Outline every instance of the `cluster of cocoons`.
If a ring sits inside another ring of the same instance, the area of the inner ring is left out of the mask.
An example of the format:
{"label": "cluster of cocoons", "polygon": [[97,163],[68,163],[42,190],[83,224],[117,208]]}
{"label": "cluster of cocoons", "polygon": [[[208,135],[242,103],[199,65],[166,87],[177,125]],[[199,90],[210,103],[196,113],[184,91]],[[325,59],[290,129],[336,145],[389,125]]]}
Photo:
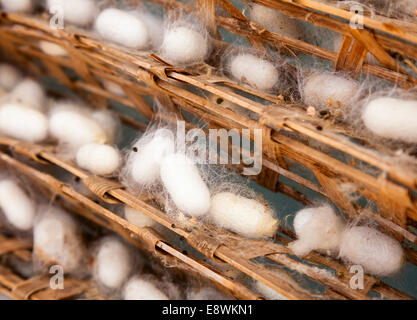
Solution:
{"label": "cluster of cocoons", "polygon": [[1,7],[6,11],[8,12],[25,13],[31,13],[34,9],[34,5],[33,0],[0,0]]}
{"label": "cluster of cocoons", "polygon": [[8,223],[14,228],[20,231],[28,231],[33,228],[36,211],[37,209],[36,204],[25,192],[18,184],[17,182],[12,179],[4,179],[0,181],[0,210],[4,215]]}
{"label": "cluster of cocoons", "polygon": [[302,94],[305,104],[309,106],[320,107],[349,107],[353,101],[354,98],[357,97],[360,90],[360,85],[358,81],[350,79],[338,74],[320,73],[314,73],[305,79],[301,89]]}
{"label": "cluster of cocoons", "polygon": [[102,240],[97,252],[95,263],[95,269],[97,281],[106,288],[114,290],[120,288],[130,275],[132,264],[132,259],[129,248],[124,245],[121,241],[114,237],[107,237]]}
{"label": "cluster of cocoons", "polygon": [[163,58],[170,63],[180,65],[186,65],[203,61],[209,53],[210,46],[209,45],[209,39],[205,30],[200,30],[194,26],[190,25],[184,25],[180,23],[175,23],[174,25],[167,27],[164,31],[163,41],[160,50]]}
{"label": "cluster of cocoons", "polygon": [[253,21],[266,27],[269,31],[285,36],[295,39],[301,40],[303,37],[303,32],[302,27],[299,21],[275,10],[258,4],[249,4],[249,19]]}
{"label": "cluster of cocoons", "polygon": [[370,101],[365,106],[362,112],[362,120],[368,130],[380,137],[402,141],[410,143],[417,143],[417,101],[399,99],[388,97],[380,97]]}
{"label": "cluster of cocoons", "polygon": [[400,244],[394,239],[384,234],[373,228],[365,226],[357,226],[347,227],[342,219],[331,207],[326,205],[321,207],[304,209],[298,212],[294,219],[294,228],[298,239],[288,245],[292,252],[298,256],[303,257],[314,250],[324,252],[330,255],[337,256],[348,263],[355,264],[362,266],[366,272],[379,276],[386,276],[394,274],[399,271],[404,261],[404,253]]}
{"label": "cluster of cocoons", "polygon": [[39,206],[38,217],[35,222],[33,232],[34,246],[34,250],[38,259],[46,265],[53,264],[58,264],[63,267],[65,273],[77,272],[83,266],[86,249],[82,240],[80,231],[76,222],[71,215],[56,207]]}
{"label": "cluster of cocoons", "polygon": [[234,55],[228,59],[227,65],[227,69],[230,73],[237,81],[245,83],[260,90],[268,91],[272,89],[276,86],[279,79],[279,73],[274,64],[253,54],[245,53]]}
{"label": "cluster of cocoons", "polygon": [[55,14],[63,14],[64,21],[81,27],[85,27],[91,24],[98,12],[97,4],[95,0],[73,0],[69,1],[65,0],[47,0],[47,7],[50,13]]}

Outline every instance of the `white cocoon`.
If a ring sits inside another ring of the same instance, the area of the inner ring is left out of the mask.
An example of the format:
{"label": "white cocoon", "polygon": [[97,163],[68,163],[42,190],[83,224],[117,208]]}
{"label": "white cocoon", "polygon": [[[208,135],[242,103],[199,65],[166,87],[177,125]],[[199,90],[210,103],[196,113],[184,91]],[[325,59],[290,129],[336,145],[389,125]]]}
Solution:
{"label": "white cocoon", "polygon": [[292,18],[271,8],[256,4],[251,4],[249,15],[251,20],[264,26],[270,31],[285,36],[295,39],[301,39],[303,36],[303,32],[300,24],[297,19]]}
{"label": "white cocoon", "polygon": [[191,28],[183,26],[174,26],[176,27],[169,28],[164,31],[164,36],[161,48],[162,56],[169,62],[175,64],[188,64],[202,62],[208,54],[209,49],[208,38],[201,33]]}
{"label": "white cocoon", "polygon": [[296,215],[294,219],[294,229],[298,239],[288,245],[295,255],[303,257],[313,250],[328,250],[332,253],[338,250],[341,239],[345,226],[343,219],[329,206],[327,205],[322,207],[301,209]]}
{"label": "white cocoon", "polygon": [[140,228],[145,227],[151,227],[155,225],[157,225],[156,221],[139,211],[135,209],[125,205],[124,210],[124,215],[127,221],[128,221],[136,226]]}
{"label": "white cocoon", "polygon": [[0,64],[0,87],[4,88],[7,92],[13,89],[20,81],[22,77],[21,73],[15,68],[13,66],[6,64]]}
{"label": "white cocoon", "polygon": [[269,237],[273,236],[278,226],[278,220],[274,219],[272,211],[264,204],[253,199],[243,197],[230,192],[222,192],[217,194],[212,198],[210,212],[210,217],[215,223],[221,227],[228,229],[246,237],[252,238]]}
{"label": "white cocoon", "polygon": [[417,101],[412,101],[385,97],[384,97],[371,100],[365,107],[362,113],[362,119],[367,129],[379,136],[392,139],[400,140],[411,143],[417,143]]}
{"label": "white cocoon", "polygon": [[151,282],[147,280],[136,277],[132,277],[126,284],[123,291],[123,296],[124,300],[169,300],[169,298]]}
{"label": "white cocoon", "polygon": [[119,137],[120,122],[118,116],[112,112],[107,110],[99,110],[101,111],[96,111],[92,112],[91,117],[99,123],[99,124],[105,132],[108,138],[108,143],[114,144],[118,143]]}
{"label": "white cocoon", "polygon": [[45,53],[49,55],[61,57],[65,57],[68,56],[68,52],[61,46],[55,43],[48,41],[41,40],[39,43],[40,49]]}
{"label": "white cocoon", "polygon": [[35,204],[28,196],[19,186],[14,180],[9,179],[5,179],[0,181],[0,208],[3,212],[8,222],[14,227],[20,230],[25,231],[32,229],[34,221],[36,210]]}
{"label": "white cocoon", "polygon": [[46,97],[45,92],[42,86],[38,82],[31,79],[26,79],[21,82],[15,86],[10,95],[10,101],[19,103],[26,106],[42,111],[45,107],[46,101]]}
{"label": "white cocoon", "polygon": [[232,75],[236,80],[244,82],[260,90],[270,90],[277,84],[279,76],[278,71],[272,63],[266,60],[260,58],[254,55],[245,53],[243,54],[239,54],[232,57],[229,66],[230,71]]}
{"label": "white cocoon", "polygon": [[92,23],[98,11],[97,4],[95,0],[70,0],[72,1],[64,0],[47,0],[48,7],[51,14],[63,14],[63,17],[66,22],[82,27],[84,27]]}
{"label": "white cocoon", "polygon": [[210,208],[210,192],[206,184],[203,180],[198,169],[192,161],[184,155],[180,153],[175,153],[167,156],[162,160],[160,173],[162,182],[178,209],[185,214],[196,217],[206,214]]}
{"label": "white cocoon", "polygon": [[307,78],[302,88],[303,99],[306,105],[319,107],[336,106],[334,107],[348,106],[352,103],[353,98],[357,96],[360,89],[360,85],[357,81],[345,78],[345,77],[338,75],[323,73],[315,73]]}
{"label": "white cocoon", "polygon": [[150,39],[146,25],[138,18],[134,15],[128,12],[113,8],[108,8],[101,12],[97,18],[95,24],[96,29],[103,39],[134,49],[143,49],[149,45]]}
{"label": "white cocoon", "polygon": [[130,274],[132,261],[129,250],[122,242],[115,238],[105,238],[99,248],[97,255],[96,266],[97,278],[100,283],[106,287],[112,289],[117,289],[121,287]]}
{"label": "white cocoon", "polygon": [[76,109],[78,108],[63,105],[62,107],[59,105],[53,109],[50,115],[49,122],[49,131],[52,136],[75,151],[79,149],[83,145],[94,142],[100,143],[104,143],[108,142],[107,135],[99,124],[87,114]]}
{"label": "white cocoon", "polygon": [[97,143],[88,143],[90,144],[83,145],[78,151],[76,155],[76,161],[79,166],[84,169],[89,171],[94,174],[103,176],[112,174],[119,168],[121,161],[121,156],[119,150],[111,146]]}
{"label": "white cocoon", "polygon": [[9,12],[28,13],[32,12],[34,8],[32,0],[0,0],[1,4],[5,11]]}
{"label": "white cocoon", "polygon": [[29,142],[40,142],[46,139],[48,135],[48,118],[41,112],[16,103],[8,103],[0,106],[0,132],[14,138]]}
{"label": "white cocoon", "polygon": [[127,164],[132,179],[137,183],[141,185],[150,185],[160,181],[160,163],[165,156],[174,152],[175,148],[173,135],[169,130],[163,129],[158,129],[155,133],[153,138],[144,144],[140,139],[134,146],[138,149],[137,152],[132,151]]}
{"label": "white cocoon", "polygon": [[39,212],[42,216],[35,222],[34,231],[34,245],[35,251],[40,259],[47,264],[51,263],[55,263],[62,266],[65,274],[75,271],[80,268],[84,258],[85,248],[83,243],[76,223],[72,217],[61,209],[54,207],[49,208],[45,206],[40,208]]}
{"label": "white cocoon", "polygon": [[396,273],[402,267],[404,260],[404,253],[402,247],[397,241],[373,228],[362,226],[357,226],[346,230],[341,238],[340,249],[340,257],[349,263],[362,266],[367,273],[379,276],[387,276]]}

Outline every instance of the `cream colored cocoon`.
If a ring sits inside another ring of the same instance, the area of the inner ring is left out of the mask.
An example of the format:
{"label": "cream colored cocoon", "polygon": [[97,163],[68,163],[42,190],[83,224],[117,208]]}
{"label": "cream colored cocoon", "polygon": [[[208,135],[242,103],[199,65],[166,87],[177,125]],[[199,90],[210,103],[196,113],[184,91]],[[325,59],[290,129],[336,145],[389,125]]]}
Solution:
{"label": "cream colored cocoon", "polygon": [[130,279],[126,284],[123,291],[123,296],[124,300],[169,300],[165,293],[158,289],[151,281],[135,276]]}
{"label": "cream colored cocoon", "polygon": [[0,106],[0,132],[13,138],[33,143],[45,140],[48,136],[48,119],[42,112],[22,105],[17,103],[7,103]]}
{"label": "cream colored cocoon", "polygon": [[410,143],[417,143],[417,101],[398,99],[386,97],[382,97],[373,100],[368,103],[363,110],[362,115],[362,119],[367,129],[379,136],[396,140],[399,140]]}
{"label": "cream colored cocoon", "polygon": [[45,53],[52,56],[64,57],[68,56],[68,52],[61,46],[53,42],[40,40],[42,41],[39,42],[40,49]]}
{"label": "cream colored cocoon", "polygon": [[162,161],[160,173],[162,182],[178,209],[185,214],[195,217],[203,216],[210,210],[210,192],[206,184],[203,180],[198,169],[192,160],[180,153],[175,153],[166,156]]}
{"label": "cream colored cocoon", "polygon": [[149,46],[151,40],[146,25],[136,16],[128,12],[113,8],[108,8],[101,12],[97,18],[95,24],[96,29],[103,39],[110,41],[129,48],[138,49],[143,49]]}
{"label": "cream colored cocoon", "polygon": [[83,243],[79,229],[74,219],[63,210],[56,207],[41,206],[39,210],[40,218],[35,221],[34,232],[34,247],[38,258],[46,264],[55,263],[63,267],[65,274],[76,271],[81,268],[86,250]]}
{"label": "cream colored cocoon", "polygon": [[145,227],[151,227],[157,225],[156,221],[139,211],[126,205],[125,207],[124,205],[124,215],[127,221],[128,221],[136,226],[140,228]]}
{"label": "cream colored cocoon", "polygon": [[132,259],[129,250],[122,242],[115,238],[114,237],[104,238],[97,252],[96,265],[96,275],[99,283],[110,289],[117,289],[121,287],[128,277],[130,273],[132,265]]}
{"label": "cream colored cocoon", "polygon": [[222,192],[215,195],[211,200],[210,217],[213,221],[213,222],[221,227],[228,229],[246,237],[253,238],[272,237],[278,228],[278,220],[274,218],[273,213],[266,205],[256,200],[247,198],[228,192]]}
{"label": "cream colored cocoon", "polygon": [[15,228],[22,231],[27,231],[32,229],[36,212],[36,205],[15,181],[11,179],[0,180],[0,208],[9,223]]}
{"label": "cream colored cocoon", "polygon": [[7,91],[10,91],[21,81],[22,77],[21,73],[14,67],[8,64],[0,64],[0,87]]}
{"label": "cream colored cocoon", "polygon": [[107,145],[96,143],[89,143],[82,146],[78,151],[76,155],[76,161],[78,165],[82,168],[87,170],[94,174],[104,176],[113,174],[119,167],[121,162],[121,156],[119,150],[114,147]]}
{"label": "cream colored cocoon", "polygon": [[302,90],[303,99],[306,105],[318,107],[326,107],[333,106],[335,107],[350,106],[354,98],[357,97],[360,89],[360,85],[358,81],[347,78],[340,75],[325,73],[314,73],[306,78]]}
{"label": "cream colored cocoon", "polygon": [[64,0],[47,0],[47,6],[51,14],[63,15],[64,21],[81,27],[85,27],[91,24],[98,12],[97,2],[94,0],[70,0],[72,1]]}
{"label": "cream colored cocoon", "polygon": [[394,274],[399,271],[405,260],[404,252],[401,246],[397,241],[375,229],[364,226],[356,226],[346,230],[343,235],[340,246],[340,257],[349,263],[362,266],[365,272],[379,276],[388,276]]}
{"label": "cream colored cocoon", "polygon": [[279,76],[278,70],[276,68],[270,61],[262,59],[256,56],[251,54],[244,53],[242,54],[238,54],[232,57],[231,57],[228,68],[232,75],[236,80],[249,84],[249,85],[258,89],[267,91],[270,90],[277,84]]}
{"label": "cream colored cocoon", "polygon": [[25,79],[14,87],[10,94],[10,102],[16,102],[25,106],[42,111],[45,109],[46,103],[46,95],[44,90],[42,86],[38,82],[31,79]]}
{"label": "cream colored cocoon", "polygon": [[302,257],[314,250],[324,250],[333,253],[338,251],[345,224],[343,220],[329,205],[315,208],[308,208],[300,210],[296,215],[294,219],[294,229],[298,239],[287,246],[298,256]]}

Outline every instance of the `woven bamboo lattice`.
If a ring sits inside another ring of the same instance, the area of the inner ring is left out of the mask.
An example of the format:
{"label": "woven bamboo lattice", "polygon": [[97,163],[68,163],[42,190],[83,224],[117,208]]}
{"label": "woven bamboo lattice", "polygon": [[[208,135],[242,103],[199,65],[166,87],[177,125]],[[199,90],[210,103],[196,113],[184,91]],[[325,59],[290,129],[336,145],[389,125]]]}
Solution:
{"label": "woven bamboo lattice", "polygon": [[[381,229],[402,240],[410,263],[417,264],[417,255],[411,244],[417,244],[417,236],[408,230],[408,226],[417,224],[417,174],[416,163],[400,163],[393,151],[354,134],[346,124],[307,116],[303,106],[287,103],[284,95],[276,96],[244,87],[216,73],[213,67],[203,64],[188,71],[168,64],[153,53],[133,51],[103,42],[85,31],[70,27],[61,30],[51,29],[47,15],[30,16],[4,13],[0,16],[1,48],[5,57],[34,75],[47,75],[53,77],[98,108],[108,107],[110,99],[137,111],[148,120],[173,121],[162,114],[155,112],[143,97],[156,97],[181,120],[187,112],[204,119],[208,128],[263,129],[263,171],[254,180],[273,191],[285,194],[308,206],[312,200],[303,192],[307,189],[327,198],[352,218],[362,216],[376,221]],[[199,0],[196,7],[170,0],[152,0],[167,10],[180,8],[186,11],[200,13],[218,48],[228,47],[217,34],[219,26],[246,39],[258,50],[268,45],[277,50],[287,50],[293,53],[302,52],[333,62],[335,70],[344,70],[357,77],[362,73],[374,75],[406,88],[416,85],[413,61],[417,56],[417,25],[380,16],[364,18],[365,29],[350,29],[348,20],[353,15],[344,9],[308,0],[259,0],[253,1],[294,17],[343,34],[343,41],[337,53],[271,32],[249,20],[228,0]],[[275,242],[245,239],[210,225],[183,226],[149,203],[146,193],[142,198],[130,194],[117,181],[95,177],[55,154],[54,146],[29,144],[0,136],[0,145],[15,153],[24,155],[36,161],[60,167],[81,179],[92,192],[107,203],[123,203],[139,210],[184,238],[193,247],[214,261],[229,264],[252,278],[265,284],[290,299],[311,299],[318,298],[294,288],[291,284],[276,276],[255,258],[263,257],[304,275],[326,287],[323,298],[338,299],[368,299],[371,291],[392,299],[405,299],[409,297],[374,277],[365,275],[365,289],[356,291],[349,286],[349,269],[337,260],[313,252],[302,261],[293,257],[285,245],[295,236],[288,230],[281,228],[275,236]],[[257,298],[257,294],[185,256],[148,230],[139,230],[120,218],[111,218],[110,213],[91,203],[98,215],[107,221],[107,226],[131,239],[136,237],[152,248],[154,252],[166,251],[204,276],[233,292],[238,298]],[[36,180],[42,181],[56,192],[86,204],[89,200],[81,197],[70,187],[38,171],[31,171],[30,175]],[[375,212],[352,201],[337,187],[345,182],[356,186],[356,192],[376,204]],[[206,98],[208,92],[234,103],[251,112],[255,116],[249,118],[219,105]],[[39,39],[52,42],[64,47],[69,57],[48,56],[39,49]],[[351,161],[343,161],[309,145],[306,140],[316,141],[346,155]],[[314,174],[316,180],[308,179],[289,169],[288,160],[295,161]],[[102,87],[101,80],[109,80],[121,86],[126,95],[122,97],[109,92]],[[30,171],[26,166],[3,152],[0,160],[22,171]],[[123,123],[143,131],[147,125],[122,114]],[[367,63],[364,58],[369,50],[379,61],[379,65]],[[369,174],[361,169],[360,162],[372,167],[377,174]],[[293,181],[304,188],[296,188],[281,181],[280,176]],[[352,142],[345,137],[358,138],[360,144]],[[75,71],[76,77],[67,75],[69,69]],[[401,63],[394,59],[393,55],[401,55]],[[323,267],[331,269],[333,273],[323,271]],[[194,90],[184,89],[184,83]],[[248,98],[248,93],[257,99]]]}

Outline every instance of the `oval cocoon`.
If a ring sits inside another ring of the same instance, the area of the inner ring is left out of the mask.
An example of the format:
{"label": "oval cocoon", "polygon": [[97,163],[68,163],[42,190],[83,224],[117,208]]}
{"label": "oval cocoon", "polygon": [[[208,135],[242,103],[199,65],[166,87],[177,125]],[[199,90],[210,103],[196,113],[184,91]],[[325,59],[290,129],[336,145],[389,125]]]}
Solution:
{"label": "oval cocoon", "polygon": [[341,240],[340,247],[340,257],[350,263],[362,266],[367,273],[379,276],[387,276],[396,273],[400,269],[403,264],[405,259],[403,250],[401,246],[397,241],[375,229],[364,226],[358,226],[346,230]]}
{"label": "oval cocoon", "polygon": [[94,143],[90,143],[81,147],[78,151],[76,157],[76,161],[78,165],[82,168],[87,170],[97,175],[109,175],[115,172],[120,166],[121,158],[119,151],[115,148],[111,146],[102,144]]}
{"label": "oval cocoon", "polygon": [[162,160],[160,173],[162,182],[178,209],[188,215],[196,217],[206,214],[210,208],[210,191],[200,175],[199,171],[191,159],[180,153],[175,153],[167,156]]}
{"label": "oval cocoon", "polygon": [[268,61],[251,54],[238,54],[231,58],[229,67],[230,71],[234,78],[239,81],[244,82],[260,90],[270,90],[277,84],[279,76],[278,71],[272,63]]}
{"label": "oval cocoon", "polygon": [[11,225],[20,230],[25,231],[32,229],[34,221],[36,210],[35,204],[28,196],[19,186],[16,182],[10,179],[0,181],[0,208],[3,212],[7,220]]}
{"label": "oval cocoon", "polygon": [[64,0],[47,0],[47,4],[51,14],[56,14],[58,13],[63,14],[64,21],[78,26],[84,27],[92,23],[97,13],[97,3],[93,0],[70,0],[72,1]]}
{"label": "oval cocoon", "polygon": [[10,98],[10,102],[16,102],[25,106],[33,108],[41,111],[44,109],[46,102],[46,97],[45,92],[42,86],[38,82],[31,79],[26,79],[21,82],[11,91]]}
{"label": "oval cocoon", "polygon": [[357,95],[360,89],[359,82],[339,75],[320,73],[315,73],[306,79],[302,89],[303,98],[306,105],[323,107],[334,106],[334,107],[349,106]]}
{"label": "oval cocoon", "polygon": [[127,283],[124,288],[123,294],[124,300],[169,300],[169,298],[151,282],[147,280],[136,277],[132,277]]}
{"label": "oval cocoon", "polygon": [[367,129],[379,136],[392,139],[400,140],[411,143],[417,143],[417,101],[412,101],[385,97],[384,97],[371,100],[365,107],[362,114],[362,119]]}
{"label": "oval cocoon", "polygon": [[294,229],[297,236],[297,240],[289,244],[289,248],[298,256],[304,256],[313,250],[327,250],[334,252],[338,250],[341,239],[345,226],[345,224],[341,217],[329,206],[321,206],[323,207],[301,209],[296,215],[294,219]]}
{"label": "oval cocoon", "polygon": [[127,221],[128,221],[136,226],[140,228],[145,227],[153,227],[151,226],[157,225],[156,221],[146,215],[135,209],[128,206],[124,206],[124,215]]}
{"label": "oval cocoon", "polygon": [[145,24],[138,18],[128,12],[113,8],[109,8],[100,13],[96,20],[95,27],[99,34],[106,40],[131,48],[138,49],[142,49],[148,46],[150,42],[148,31]]}
{"label": "oval cocoon", "polygon": [[165,156],[174,152],[175,150],[174,137],[171,131],[164,129],[158,129],[155,133],[153,137],[141,139],[132,147],[136,151],[131,151],[127,165],[127,169],[133,181],[141,185],[150,185],[160,180],[160,163]]}
{"label": "oval cocoon", "polygon": [[115,238],[105,238],[100,246],[98,250],[96,264],[96,269],[98,281],[105,286],[112,289],[116,289],[122,286],[124,282],[128,277],[131,270],[131,263],[132,263],[129,250],[122,242]]}
{"label": "oval cocoon", "polygon": [[208,53],[209,49],[208,39],[201,33],[191,28],[183,26],[179,26],[167,29],[164,32],[163,42],[161,47],[162,55],[167,61],[176,64],[189,64],[203,61]]}
{"label": "oval cocoon", "polygon": [[82,113],[76,109],[68,108],[58,108],[51,113],[49,121],[49,131],[52,136],[61,142],[68,145],[72,149],[77,150],[83,145],[94,142],[101,143],[106,143],[108,139],[106,134],[99,124],[87,114]]}
{"label": "oval cocoon", "polygon": [[1,132],[11,137],[28,142],[40,142],[46,139],[48,135],[48,120],[46,116],[39,111],[14,103],[8,103],[0,106],[0,132]]}
{"label": "oval cocoon", "polygon": [[247,198],[228,192],[222,192],[217,194],[212,198],[210,212],[210,216],[214,223],[224,228],[228,229],[246,237],[252,238],[269,237],[273,236],[278,226],[278,220],[274,219],[272,211],[265,205],[255,200]]}
{"label": "oval cocoon", "polygon": [[46,264],[52,263],[61,265],[64,269],[65,274],[79,270],[83,262],[85,252],[85,248],[76,223],[72,217],[61,209],[54,207],[50,208],[43,206],[38,210],[41,214],[40,218],[35,222],[34,231],[34,248],[38,258]]}
{"label": "oval cocoon", "polygon": [[1,4],[5,11],[9,12],[28,13],[32,12],[34,8],[32,1],[33,0],[0,0]]}
{"label": "oval cocoon", "polygon": [[49,55],[61,57],[65,57],[68,56],[68,52],[61,46],[55,43],[49,41],[45,41],[41,40],[39,43],[40,49],[45,53]]}
{"label": "oval cocoon", "polygon": [[0,64],[0,87],[7,91],[11,91],[20,81],[22,77],[21,73],[15,68],[13,66],[6,64]]}

